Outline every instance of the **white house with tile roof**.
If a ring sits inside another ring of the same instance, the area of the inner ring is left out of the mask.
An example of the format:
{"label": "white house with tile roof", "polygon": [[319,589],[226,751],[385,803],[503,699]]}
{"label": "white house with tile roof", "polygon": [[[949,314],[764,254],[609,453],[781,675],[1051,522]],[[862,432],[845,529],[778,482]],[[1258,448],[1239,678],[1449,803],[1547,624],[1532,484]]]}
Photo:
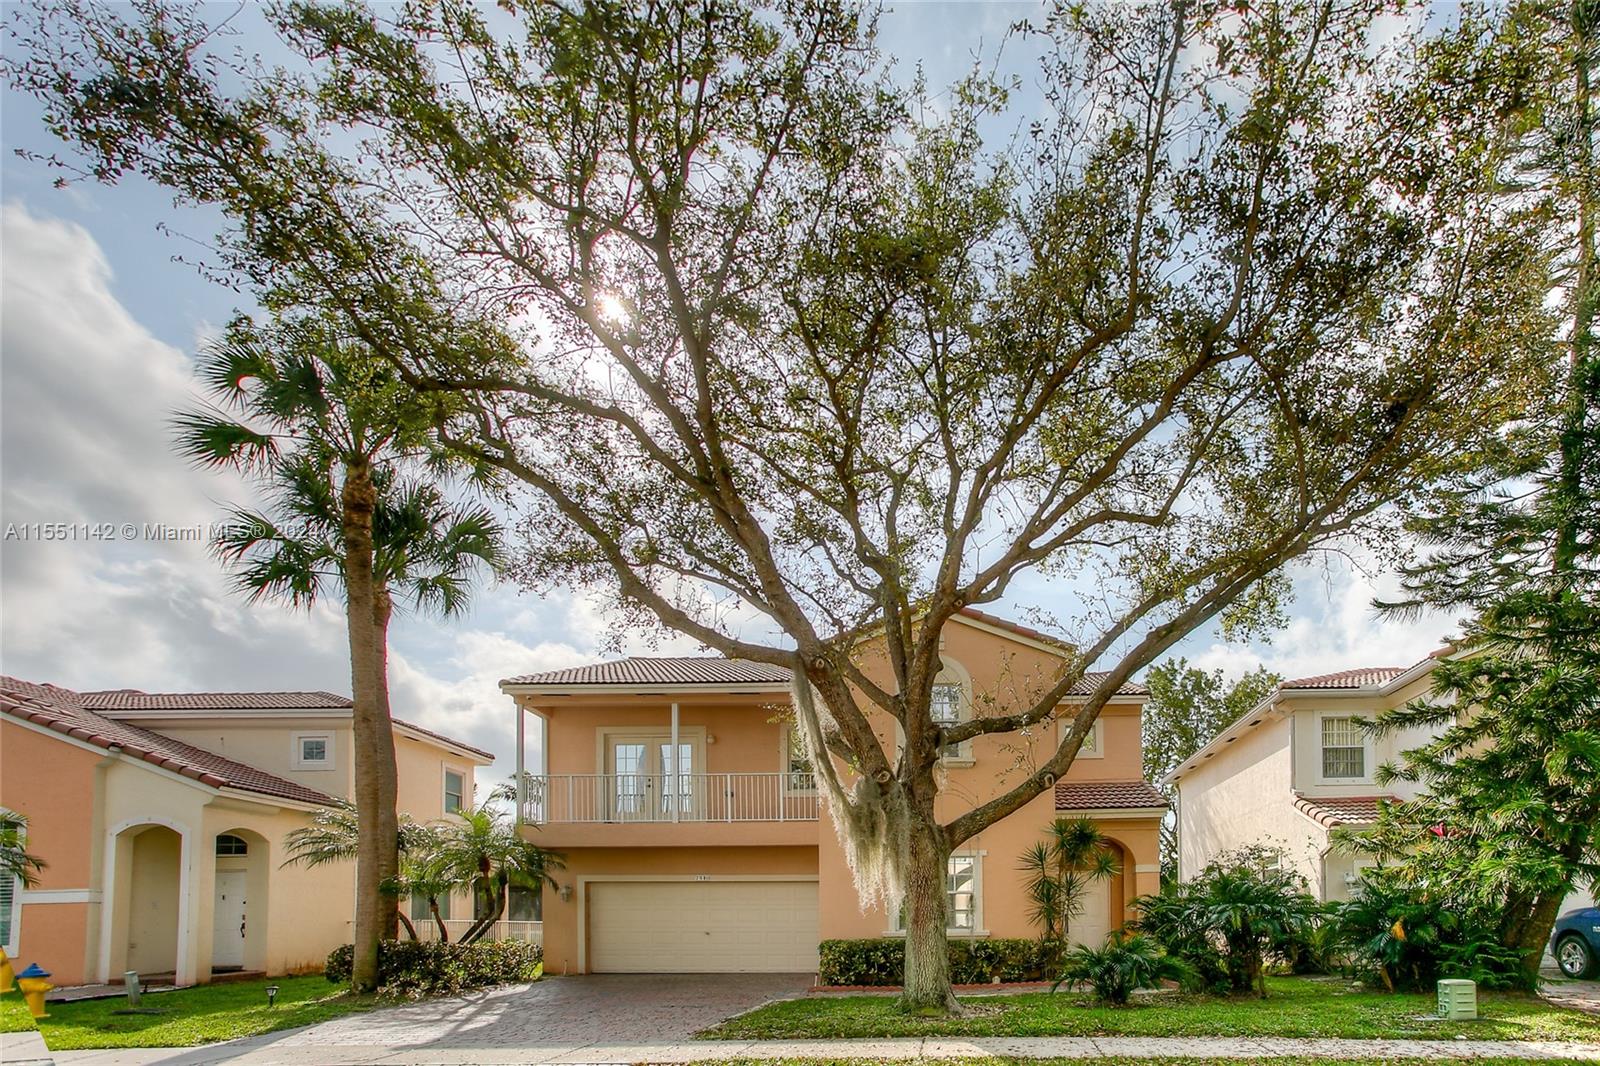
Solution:
{"label": "white house with tile roof", "polygon": [[[0,677],[0,804],[29,818],[27,849],[46,862],[35,887],[0,882],[0,946],[22,965],[38,962],[59,986],[119,979],[129,970],[190,985],[230,972],[277,974],[320,968],[330,950],[349,940],[354,896],[354,864],[341,862],[312,869],[284,866],[284,838],[319,808],[352,796],[352,701],[327,692],[148,693],[131,690],[83,692]],[[412,724],[395,722],[400,809],[420,821],[436,821],[472,801],[475,770],[493,761],[491,754]]]}
{"label": "white house with tile roof", "polygon": [[[1306,877],[1314,893],[1323,900],[1345,900],[1358,882],[1358,869],[1371,860],[1353,856],[1333,842],[1334,829],[1372,825],[1382,801],[1414,797],[1417,786],[1402,781],[1378,788],[1375,769],[1432,738],[1432,730],[1408,730],[1376,738],[1357,728],[1355,722],[1428,694],[1434,662],[1451,649],[1442,649],[1414,666],[1360,668],[1285,681],[1248,713],[1186,760],[1161,782],[1175,789],[1180,878],[1188,881],[1221,853],[1256,843],[1282,848],[1287,863]],[[1588,904],[1589,896],[1578,894],[1563,909]]]}

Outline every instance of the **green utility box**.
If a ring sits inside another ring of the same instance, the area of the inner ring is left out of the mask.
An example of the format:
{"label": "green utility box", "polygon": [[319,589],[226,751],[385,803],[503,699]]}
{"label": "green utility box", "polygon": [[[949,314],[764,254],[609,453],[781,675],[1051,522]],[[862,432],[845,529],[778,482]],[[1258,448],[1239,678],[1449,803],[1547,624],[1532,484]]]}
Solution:
{"label": "green utility box", "polygon": [[1474,981],[1462,979],[1444,979],[1437,982],[1438,1006],[1438,1014],[1444,1020],[1475,1020],[1478,1016],[1476,998],[1476,986]]}

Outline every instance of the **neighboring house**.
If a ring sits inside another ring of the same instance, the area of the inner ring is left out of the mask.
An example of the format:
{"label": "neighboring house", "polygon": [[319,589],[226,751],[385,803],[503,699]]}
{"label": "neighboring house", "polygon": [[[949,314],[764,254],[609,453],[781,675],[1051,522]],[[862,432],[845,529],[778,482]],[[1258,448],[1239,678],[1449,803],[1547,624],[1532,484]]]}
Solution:
{"label": "neighboring house", "polygon": [[[717,658],[632,658],[509,679],[500,685],[518,705],[519,752],[529,713],[543,726],[547,772],[531,776],[524,810],[529,838],[566,856],[557,891],[545,895],[543,937],[551,972],[816,971],[820,939],[897,936],[898,912],[861,908],[852,875],[793,731],[789,673],[769,665]],[[1141,776],[1140,716],[1145,690],[1130,684],[1105,707],[1091,738],[1064,779],[1024,808],[960,845],[949,862],[948,893],[951,937],[1033,937],[1018,860],[1057,817],[1093,818],[1118,851],[1121,873],[1095,886],[1071,929],[1074,941],[1096,943],[1127,919],[1132,899],[1159,887],[1159,828],[1166,802]],[[968,609],[947,623],[940,648],[944,667],[934,691],[936,712],[959,718],[1021,708],[1062,675],[1069,649],[1053,637]],[[1056,747],[1064,725],[1049,721],[1031,737],[1005,733],[975,738],[944,759],[938,814],[945,821],[1009,788]],[[889,684],[889,664],[867,642],[858,656],[869,675]],[[892,745],[895,723],[879,714],[879,736]],[[1060,714],[1070,718],[1075,704],[1069,697]]]}
{"label": "neighboring house", "polygon": [[[1162,783],[1175,788],[1180,880],[1190,879],[1220,854],[1246,845],[1261,844],[1282,849],[1285,861],[1307,879],[1314,894],[1324,901],[1347,900],[1369,858],[1353,854],[1335,843],[1334,830],[1372,825],[1381,801],[1415,797],[1418,786],[1400,780],[1380,789],[1374,776],[1378,767],[1427,742],[1434,734],[1432,728],[1399,731],[1376,738],[1357,726],[1357,718],[1369,718],[1429,693],[1433,665],[1446,648],[1413,666],[1360,668],[1283,682],[1258,705],[1175,769]],[[1573,895],[1562,910],[1585,904],[1587,895]]]}
{"label": "neighboring house", "polygon": [[[187,693],[155,694],[128,690],[81,692],[0,677],[0,803],[29,817],[27,850],[47,862],[34,888],[0,883],[0,945],[22,964],[38,962],[58,985],[109,981],[130,970],[191,985],[228,971],[281,973],[320,968],[331,948],[349,941],[354,895],[354,862],[335,863],[312,869],[285,866],[284,838],[318,807],[352,796],[353,758],[351,700],[324,692]],[[400,809],[425,822],[471,802],[476,769],[493,761],[489,753],[407,723],[395,722]]]}

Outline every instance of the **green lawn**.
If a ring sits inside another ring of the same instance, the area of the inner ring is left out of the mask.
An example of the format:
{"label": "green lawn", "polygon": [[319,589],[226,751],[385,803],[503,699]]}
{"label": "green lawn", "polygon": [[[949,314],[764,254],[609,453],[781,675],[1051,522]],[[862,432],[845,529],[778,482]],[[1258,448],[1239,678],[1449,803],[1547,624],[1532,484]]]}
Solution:
{"label": "green lawn", "polygon": [[[86,1049],[198,1045],[317,1023],[354,1011],[366,1010],[376,1002],[372,997],[356,997],[319,975],[223,983],[143,995],[140,1007],[162,1011],[155,1014],[116,1014],[127,1007],[123,998],[52,1004],[38,1026],[50,1051]],[[268,1009],[265,986],[276,983],[280,989],[275,1007]],[[0,1012],[0,1030],[12,1019],[9,1013]]]}
{"label": "green lawn", "polygon": [[36,1026],[20,992],[14,988],[9,992],[0,995],[0,1033],[32,1031]]}
{"label": "green lawn", "polygon": [[946,1019],[922,1019],[899,1014],[893,996],[828,995],[776,1003],[728,1020],[699,1035],[710,1039],[874,1038],[912,1036],[1261,1036],[1353,1038],[1441,1038],[1600,1041],[1600,1018],[1552,1006],[1532,996],[1479,993],[1480,1021],[1444,1022],[1434,1018],[1435,997],[1348,991],[1344,982],[1301,978],[1269,979],[1269,999],[1228,999],[1172,994],[1122,1009],[1095,1006],[1089,996],[1071,993],[963,997],[966,1016]]}

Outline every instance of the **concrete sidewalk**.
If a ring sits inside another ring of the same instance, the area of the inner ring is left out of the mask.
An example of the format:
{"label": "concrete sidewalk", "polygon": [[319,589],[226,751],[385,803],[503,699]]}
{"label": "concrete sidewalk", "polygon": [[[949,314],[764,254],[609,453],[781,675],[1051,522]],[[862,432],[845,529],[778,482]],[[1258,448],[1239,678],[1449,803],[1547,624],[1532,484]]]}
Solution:
{"label": "concrete sidewalk", "polygon": [[348,1046],[296,1043],[293,1037],[301,1030],[272,1034],[204,1048],[58,1052],[54,1060],[62,1066],[142,1066],[155,1062],[172,1066],[303,1064],[322,1066],[412,1066],[529,1063],[688,1063],[710,1059],[849,1058],[888,1060],[944,1059],[994,1056],[1091,1059],[1104,1057],[1250,1059],[1290,1057],[1457,1060],[1489,1058],[1574,1059],[1600,1062],[1600,1043],[1303,1039],[1273,1038],[941,1038],[878,1040],[752,1041],[692,1041],[671,1043],[495,1048]]}

